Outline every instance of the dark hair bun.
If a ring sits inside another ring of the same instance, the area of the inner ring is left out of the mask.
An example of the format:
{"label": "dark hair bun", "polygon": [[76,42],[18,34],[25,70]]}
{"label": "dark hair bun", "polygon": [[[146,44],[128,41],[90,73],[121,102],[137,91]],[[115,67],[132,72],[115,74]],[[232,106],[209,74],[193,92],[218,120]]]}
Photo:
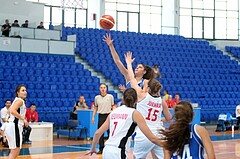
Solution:
{"label": "dark hair bun", "polygon": [[127,96],[125,99],[126,103],[130,103],[134,102],[134,100],[132,96]]}

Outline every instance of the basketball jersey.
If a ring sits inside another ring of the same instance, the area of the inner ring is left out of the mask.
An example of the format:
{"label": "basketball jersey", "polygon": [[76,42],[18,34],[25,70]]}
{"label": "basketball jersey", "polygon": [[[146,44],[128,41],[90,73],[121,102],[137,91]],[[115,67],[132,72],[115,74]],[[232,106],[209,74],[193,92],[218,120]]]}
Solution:
{"label": "basketball jersey", "polygon": [[[11,106],[9,107],[11,108],[17,100],[21,100],[22,102],[22,107],[21,105],[17,111],[22,117],[25,117],[26,112],[26,108],[24,100],[20,98],[16,97]],[[10,116],[8,120],[10,122],[14,122],[15,124],[24,125],[24,122],[23,121],[18,119],[19,118],[15,118],[11,113]]]}
{"label": "basketball jersey", "polygon": [[175,153],[173,154],[172,159],[190,159],[188,158],[197,159],[204,159],[204,149],[202,141],[199,135],[196,130],[196,124],[191,124],[189,125],[190,135],[190,139],[189,144],[186,144],[182,153],[181,156],[177,156],[177,154]]}
{"label": "basketball jersey", "polygon": [[133,118],[132,120],[133,112],[136,110],[133,108],[131,108],[124,105],[121,106],[115,109],[111,112],[109,116],[110,118],[110,131],[109,138],[105,143],[106,147],[107,145],[112,146],[126,150],[126,148],[130,145],[126,145],[129,137],[132,135],[137,125],[138,124],[134,123]]}
{"label": "basketball jersey", "polygon": [[[149,128],[154,132],[158,130],[160,128],[162,128],[161,120],[162,110],[163,110],[162,105],[162,98],[160,97],[154,97],[147,93],[145,98],[141,100],[141,101],[137,103],[137,107],[136,107],[138,111],[142,114]],[[139,129],[136,131],[140,131]]]}
{"label": "basketball jersey", "polygon": [[[144,87],[144,83],[145,79],[141,79],[138,83],[139,87],[143,88]],[[131,88],[131,86],[130,81],[126,83],[126,88]]]}

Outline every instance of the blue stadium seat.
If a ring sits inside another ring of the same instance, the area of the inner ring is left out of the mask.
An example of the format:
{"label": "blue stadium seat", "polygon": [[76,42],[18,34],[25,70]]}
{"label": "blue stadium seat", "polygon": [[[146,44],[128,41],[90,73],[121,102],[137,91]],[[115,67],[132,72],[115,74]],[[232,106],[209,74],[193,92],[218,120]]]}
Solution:
{"label": "blue stadium seat", "polygon": [[53,98],[59,98],[60,96],[59,92],[55,91],[53,93]]}
{"label": "blue stadium seat", "polygon": [[[45,96],[43,92],[38,90],[35,92],[37,93],[37,97],[40,98],[44,98]],[[42,106],[42,103],[41,104]]]}
{"label": "blue stadium seat", "polygon": [[65,85],[61,83],[58,83],[58,89],[60,90],[64,90],[65,89]]}
{"label": "blue stadium seat", "polygon": [[73,89],[73,85],[72,84],[69,84],[65,85],[65,88],[68,90],[72,90]]}
{"label": "blue stadium seat", "polygon": [[55,69],[51,69],[50,71],[49,69],[50,74],[52,75],[56,75],[57,74]]}
{"label": "blue stadium seat", "polygon": [[47,106],[50,107],[55,107],[56,104],[54,100],[48,100],[47,102]]}
{"label": "blue stadium seat", "polygon": [[[44,78],[43,81],[46,82],[46,83],[51,81],[51,77],[47,76],[44,76],[46,77],[42,77]],[[45,86],[44,84],[44,89],[50,89],[49,88],[50,86],[46,84]],[[47,88],[45,88],[45,87],[46,87]]]}
{"label": "blue stadium seat", "polygon": [[75,98],[75,94],[71,91],[68,91],[67,94],[68,98]]}
{"label": "blue stadium seat", "polygon": [[67,98],[68,95],[66,91],[62,90],[60,90],[58,91],[61,98]]}

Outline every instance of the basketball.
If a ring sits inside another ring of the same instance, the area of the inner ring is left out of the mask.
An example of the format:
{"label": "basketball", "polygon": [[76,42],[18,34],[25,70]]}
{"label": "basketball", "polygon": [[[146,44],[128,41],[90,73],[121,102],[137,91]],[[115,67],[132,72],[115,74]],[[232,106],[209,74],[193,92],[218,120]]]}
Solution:
{"label": "basketball", "polygon": [[115,23],[114,18],[112,16],[108,15],[103,15],[100,20],[100,24],[101,28],[106,29],[104,30],[109,30],[113,28]]}

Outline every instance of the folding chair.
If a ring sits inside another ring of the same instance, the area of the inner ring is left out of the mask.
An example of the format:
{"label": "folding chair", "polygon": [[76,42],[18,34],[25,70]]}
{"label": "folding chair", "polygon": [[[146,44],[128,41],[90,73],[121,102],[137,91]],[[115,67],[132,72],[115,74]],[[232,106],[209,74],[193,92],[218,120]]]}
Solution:
{"label": "folding chair", "polygon": [[[74,135],[76,140],[78,138],[76,137],[81,137],[82,133],[82,131],[85,131],[86,137],[87,139],[87,131],[86,127],[83,127],[78,120],[68,120],[68,140],[70,139],[70,135],[71,131],[75,133]],[[79,136],[76,134],[78,131],[79,129],[80,133]]]}

